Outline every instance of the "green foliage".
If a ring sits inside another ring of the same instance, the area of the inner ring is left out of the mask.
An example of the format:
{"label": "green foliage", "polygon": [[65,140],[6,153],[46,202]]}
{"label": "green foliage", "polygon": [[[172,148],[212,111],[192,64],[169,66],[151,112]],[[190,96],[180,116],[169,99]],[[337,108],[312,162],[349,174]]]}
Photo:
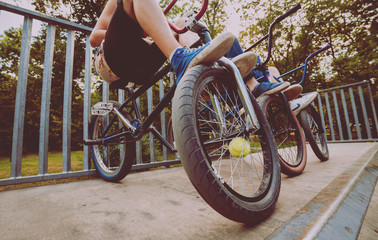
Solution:
{"label": "green foliage", "polygon": [[[377,11],[375,2],[371,0],[338,0],[332,1],[324,0],[301,1],[302,9],[282,22],[274,31],[275,41],[271,65],[275,65],[282,73],[286,72],[304,63],[305,58],[311,53],[316,51],[326,44],[331,44],[332,48],[313,59],[308,70],[311,79],[304,84],[305,91],[320,89],[371,79],[376,79],[377,60],[377,41],[376,37],[377,29]],[[297,2],[291,0],[262,2],[253,0],[244,1],[242,9],[243,17],[246,28],[241,34],[242,42],[249,46],[267,33],[269,25],[279,15],[293,7]],[[263,56],[266,49],[266,41],[254,50]],[[289,79],[289,81],[297,81],[302,73],[298,72]]]}
{"label": "green foliage", "polygon": [[[0,153],[9,154],[11,149],[15,100],[17,85],[18,64],[19,60],[22,31],[20,28],[11,28],[2,35],[0,35],[0,75],[1,79],[0,84],[1,97],[0,114],[0,119],[2,137],[0,141]],[[43,27],[39,36],[33,37],[30,54],[30,62],[27,81],[26,102],[24,129],[24,150],[28,152],[37,152],[39,143],[40,113],[43,70],[46,33],[46,29]],[[50,104],[49,146],[51,150],[57,150],[61,149],[62,139],[63,95],[65,70],[66,38],[67,32],[57,27],[53,64],[52,89]],[[83,78],[84,51],[83,43],[77,38],[75,49],[74,68],[73,74],[72,101],[72,113],[73,118],[72,125],[72,148],[76,149],[80,147],[82,140],[82,133],[83,103],[82,90],[79,85]]]}
{"label": "green foliage", "polygon": [[208,26],[211,37],[213,38],[219,34],[220,33],[224,32],[226,19],[227,19],[227,16],[224,9],[226,5],[226,4],[225,0],[222,0],[218,1],[209,1],[209,5],[205,14],[203,18],[204,21],[207,25]]}
{"label": "green foliage", "polygon": [[[84,1],[80,0],[33,0],[31,4],[35,6],[35,10],[42,13],[56,17],[65,19],[81,24],[91,27],[95,27],[94,26],[97,20],[106,4],[107,0],[88,0]],[[62,11],[62,9],[68,9],[69,13]]]}

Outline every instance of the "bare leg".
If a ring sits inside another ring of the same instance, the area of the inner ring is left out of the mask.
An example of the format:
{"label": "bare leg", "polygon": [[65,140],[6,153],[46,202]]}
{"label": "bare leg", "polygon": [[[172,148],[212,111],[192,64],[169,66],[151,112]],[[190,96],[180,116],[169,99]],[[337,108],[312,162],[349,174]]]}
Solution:
{"label": "bare leg", "polygon": [[268,67],[269,74],[270,76],[268,77],[270,82],[278,82],[273,76],[277,77],[281,75],[280,74],[277,68],[273,67]]}
{"label": "bare leg", "polygon": [[157,0],[123,0],[125,12],[132,18],[136,20],[142,28],[154,41],[162,52],[168,58],[175,49],[181,46],[175,38],[159,5],[158,4]]}
{"label": "bare leg", "polygon": [[[288,101],[290,101],[296,98],[301,94],[303,89],[301,85],[295,84],[288,87],[288,88],[283,91]],[[278,82],[273,76],[277,77],[281,75],[280,74],[277,68],[273,67],[268,67],[269,75],[269,81],[274,83],[277,82]]]}
{"label": "bare leg", "polygon": [[258,85],[258,83],[254,77],[252,77],[252,78],[246,81],[246,84],[251,92],[255,89],[254,88]]}

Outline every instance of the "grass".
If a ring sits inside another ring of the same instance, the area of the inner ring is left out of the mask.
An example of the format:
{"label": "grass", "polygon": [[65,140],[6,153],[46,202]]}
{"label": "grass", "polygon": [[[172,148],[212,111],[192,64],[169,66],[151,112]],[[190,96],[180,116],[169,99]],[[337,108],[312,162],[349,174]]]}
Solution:
{"label": "grass", "polygon": [[[22,157],[22,161],[21,176],[29,176],[38,175],[39,162],[39,158],[38,154],[27,154]],[[48,173],[59,173],[63,171],[62,160],[62,152],[52,152],[48,154]],[[83,151],[71,151],[71,171],[78,171],[83,170]],[[11,163],[9,157],[0,157],[0,179],[8,178],[10,177]]]}
{"label": "grass", "polygon": [[[46,185],[79,181],[84,180],[96,178],[96,176],[84,176],[82,177],[76,177],[65,179],[53,180],[37,182],[20,184],[4,186],[0,186],[0,192],[3,191],[24,188],[29,187]],[[24,154],[22,158],[21,177],[38,175],[39,163],[39,154]],[[62,160],[62,152],[50,152],[48,155],[48,173],[60,173],[63,171]],[[71,171],[79,171],[83,170],[83,151],[71,151]],[[6,179],[10,178],[11,166],[10,157],[0,157],[0,179]],[[168,159],[175,159],[175,154],[173,153],[168,153]],[[156,156],[158,161],[160,156]],[[175,165],[170,166],[175,168]]]}
{"label": "grass", "polygon": [[[22,156],[21,176],[31,176],[38,175],[39,161],[39,154],[27,154]],[[15,189],[33,186],[38,186],[59,183],[70,182],[94,178],[86,176],[87,177],[79,177],[66,179],[54,180],[39,182],[22,184],[12,185],[0,187],[0,191]],[[62,152],[50,152],[48,155],[48,173],[60,173],[63,171],[62,160]],[[71,171],[78,171],[83,170],[83,151],[71,151]],[[10,178],[11,166],[10,157],[0,157],[0,179],[5,179]]]}

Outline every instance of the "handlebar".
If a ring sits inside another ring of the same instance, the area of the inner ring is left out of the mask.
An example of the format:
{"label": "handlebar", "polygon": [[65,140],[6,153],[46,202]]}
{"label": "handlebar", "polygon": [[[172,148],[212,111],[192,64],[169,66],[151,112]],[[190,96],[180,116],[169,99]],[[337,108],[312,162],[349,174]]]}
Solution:
{"label": "handlebar", "polygon": [[[189,19],[194,22],[195,22],[201,19],[202,15],[203,16],[207,9],[208,5],[208,0],[203,0],[201,10],[193,17],[195,18]],[[189,30],[185,27],[181,28],[181,29],[169,21],[168,22],[168,23],[172,30],[179,34],[185,33],[185,32]],[[176,0],[172,0],[172,2],[168,5],[164,11],[165,16],[171,9],[175,4],[178,1]]]}
{"label": "handlebar", "polygon": [[265,61],[261,65],[263,66],[267,64],[271,57],[272,39],[272,34],[274,26],[279,23],[286,18],[291,15],[298,11],[301,7],[300,3],[295,6],[282,15],[275,19],[271,25],[270,25],[268,34],[265,35],[255,43],[251,46],[245,50],[245,52],[249,51],[253,48],[255,47],[263,41],[267,39],[268,39],[268,55]]}
{"label": "handlebar", "polygon": [[328,49],[332,47],[330,46],[332,45],[328,44],[327,45],[315,52],[311,54],[309,54],[311,55],[307,58],[310,59],[314,57],[323,51],[324,51]]}
{"label": "handlebar", "polygon": [[285,13],[279,17],[275,20],[277,23],[280,22],[287,17],[293,14],[301,8],[301,6],[302,5],[298,4],[296,6],[289,10]]}
{"label": "handlebar", "polygon": [[302,5],[298,4],[297,5],[279,17],[275,19],[273,23],[271,24],[269,28],[268,39],[268,55],[266,59],[262,65],[265,66],[269,61],[271,57],[271,51],[273,39],[273,34],[272,34],[274,26],[280,22],[287,17],[291,15],[297,11],[302,7],[300,6]]}
{"label": "handlebar", "polygon": [[332,47],[330,46],[332,45],[328,44],[322,48],[311,54],[307,57],[303,66],[304,70],[303,71],[302,79],[301,80],[298,84],[300,84],[300,85],[304,82],[306,78],[307,70],[308,61],[320,53]]}

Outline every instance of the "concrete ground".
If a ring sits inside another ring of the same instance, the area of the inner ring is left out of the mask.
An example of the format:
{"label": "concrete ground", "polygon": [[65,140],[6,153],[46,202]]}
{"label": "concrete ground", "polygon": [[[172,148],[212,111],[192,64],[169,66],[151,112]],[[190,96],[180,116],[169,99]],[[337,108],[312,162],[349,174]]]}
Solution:
{"label": "concrete ground", "polygon": [[[231,221],[220,215],[204,202],[190,183],[182,167],[130,174],[119,183],[111,183],[98,179],[0,192],[0,239],[131,239],[241,239],[323,239],[317,235],[338,208],[344,195],[350,193],[345,189],[352,189],[361,174],[367,168],[375,180],[368,183],[373,187],[371,201],[366,197],[368,213],[360,212],[363,220],[359,221],[359,228],[362,222],[361,232],[354,233],[361,239],[378,239],[378,195],[376,185],[378,170],[377,143],[341,143],[329,144],[330,158],[328,162],[319,162],[308,145],[308,162],[303,175],[291,178],[282,175],[282,184],[279,199],[274,212],[267,220],[253,227]],[[341,239],[338,233],[344,231],[351,232],[352,227],[342,227],[340,231],[329,235],[329,239]],[[349,223],[351,219],[344,217],[339,223]]]}

